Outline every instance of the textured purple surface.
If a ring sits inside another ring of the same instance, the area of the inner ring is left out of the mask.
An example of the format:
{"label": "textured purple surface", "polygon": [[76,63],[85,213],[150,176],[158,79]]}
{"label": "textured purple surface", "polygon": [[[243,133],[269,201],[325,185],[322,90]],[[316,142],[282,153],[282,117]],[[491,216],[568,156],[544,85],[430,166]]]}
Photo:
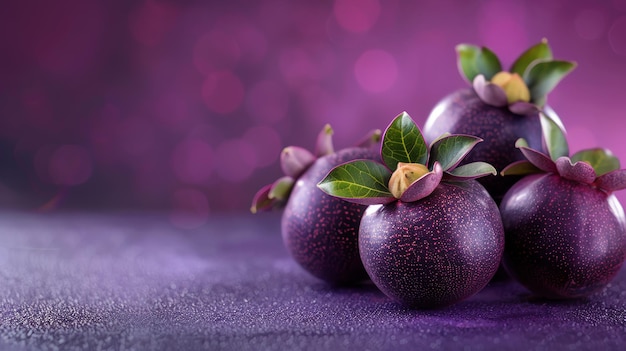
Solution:
{"label": "textured purple surface", "polygon": [[550,297],[565,297],[584,296],[600,289],[619,271],[626,256],[626,237],[624,230],[626,223],[623,210],[613,195],[608,195],[603,191],[578,182],[569,180],[553,174],[536,174],[524,178],[513,186],[503,200],[501,207],[506,237],[506,246],[504,262],[509,271],[534,292]]}
{"label": "textured purple surface", "polygon": [[317,184],[337,165],[356,159],[379,159],[378,152],[375,148],[348,148],[318,159],[296,182],[282,216],[281,229],[283,240],[294,260],[310,273],[328,282],[335,283],[358,282],[366,279],[367,275],[359,257],[358,244],[358,235],[360,220],[367,206],[349,203],[326,194],[317,188]]}
{"label": "textured purple surface", "polygon": [[487,285],[499,266],[504,248],[504,233],[498,208],[485,189],[473,180],[462,183],[440,183],[431,195],[417,202],[405,203],[399,201],[383,206],[371,206],[365,211],[359,233],[359,248],[365,269],[379,288],[389,296],[409,306],[429,308],[449,305],[473,295]]}
{"label": "textured purple surface", "polygon": [[212,218],[204,227],[189,232],[173,229],[166,219],[155,216],[59,215],[49,216],[3,213],[0,219],[0,350],[167,350],[322,350],[448,350],[622,350],[626,339],[626,271],[622,270],[608,289],[586,300],[558,303],[535,300],[520,286],[512,282],[489,286],[471,299],[446,309],[426,312],[407,310],[392,302],[372,286],[336,289],[327,286],[304,272],[287,256],[280,239],[278,215]]}
{"label": "textured purple surface", "polygon": [[[520,138],[524,138],[533,149],[542,150],[541,133],[541,127],[538,113],[521,117],[505,109],[498,108],[485,104],[471,89],[463,89],[455,92],[442,99],[434,109],[425,123],[423,130],[425,140],[430,143],[447,131],[453,134],[465,134],[479,137],[484,140],[475,147],[462,162],[462,164],[482,161],[490,163],[499,171],[513,162],[524,160],[523,154],[515,148],[516,141]],[[514,177],[510,178],[488,176],[477,180],[486,187],[498,204],[506,192],[518,179]]]}

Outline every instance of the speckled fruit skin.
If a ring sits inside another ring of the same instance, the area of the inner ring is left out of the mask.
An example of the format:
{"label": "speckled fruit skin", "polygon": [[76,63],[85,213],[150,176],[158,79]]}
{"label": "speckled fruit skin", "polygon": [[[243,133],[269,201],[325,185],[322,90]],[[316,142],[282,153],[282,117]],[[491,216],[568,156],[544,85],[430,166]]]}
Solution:
{"label": "speckled fruit skin", "polygon": [[430,196],[413,203],[403,203],[399,201],[386,205],[374,205],[369,207],[362,219],[359,237],[359,246],[363,263],[372,281],[389,297],[409,307],[425,309],[443,307],[462,300],[480,291],[490,280],[498,268],[504,248],[504,236],[500,215],[494,201],[479,183],[473,180],[463,183],[441,183]]}
{"label": "speckled fruit skin", "polygon": [[317,183],[323,179],[334,166],[356,159],[365,159],[380,160],[377,149],[349,148],[318,159],[296,182],[282,216],[282,235],[285,246],[295,261],[313,275],[332,284],[342,285],[354,283],[368,279],[359,257],[358,246],[358,233],[360,220],[367,206],[354,204],[328,195],[317,188]]}
{"label": "speckled fruit skin", "polygon": [[[520,138],[526,139],[530,147],[537,150],[543,150],[542,143],[542,133],[540,121],[538,114],[523,116],[512,113],[505,107],[500,108],[491,106],[481,101],[472,89],[463,89],[451,94],[439,102],[432,111],[425,124],[423,132],[425,140],[429,143],[444,133],[475,135],[483,139],[464,160],[462,164],[479,161],[483,161],[491,164],[499,171],[513,162],[525,159],[515,147],[516,141]],[[521,178],[517,177],[486,176],[478,180],[487,190],[498,204],[508,189]],[[554,120],[558,118],[548,106],[546,110]]]}
{"label": "speckled fruit skin", "polygon": [[615,196],[581,183],[571,181],[554,174],[539,174],[526,177],[511,188],[501,203],[501,210],[506,239],[505,253],[503,261],[508,272],[517,280],[537,295],[553,299],[574,298],[587,296],[602,289],[616,274],[624,261],[626,253],[626,223],[623,210]]}

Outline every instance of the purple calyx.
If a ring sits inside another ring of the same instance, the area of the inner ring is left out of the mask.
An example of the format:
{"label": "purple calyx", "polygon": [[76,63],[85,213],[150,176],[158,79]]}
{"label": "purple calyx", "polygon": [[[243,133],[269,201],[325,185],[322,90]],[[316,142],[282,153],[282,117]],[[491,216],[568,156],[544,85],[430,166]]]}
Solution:
{"label": "purple calyx", "polygon": [[486,80],[482,74],[478,74],[474,79],[472,83],[474,90],[480,99],[486,104],[497,107],[503,107],[508,106],[509,110],[514,113],[520,115],[529,115],[538,112],[541,108],[536,104],[522,100],[510,101],[504,88],[497,84]]}
{"label": "purple calyx", "polygon": [[512,113],[520,115],[533,115],[545,105],[547,94],[554,89],[559,82],[576,67],[576,62],[555,60],[547,40],[543,39],[523,52],[508,69],[504,69],[497,55],[487,48],[468,44],[459,44],[456,48],[458,55],[457,61],[461,75],[469,82],[480,99],[486,104],[497,107],[507,107]]}
{"label": "purple calyx", "polygon": [[463,159],[482,139],[473,136],[444,134],[428,146],[425,142],[421,132],[415,123],[407,113],[403,112],[392,121],[385,131],[381,145],[381,163],[370,160],[356,160],[339,165],[331,170],[317,186],[326,193],[353,203],[370,205],[377,204],[387,204],[397,200],[404,202],[415,202],[427,197],[437,188],[442,181],[449,182],[465,181],[496,173],[495,167],[483,162],[476,162],[458,166]]}
{"label": "purple calyx", "polygon": [[[315,154],[306,149],[298,146],[290,146],[286,147],[281,151],[280,158],[280,165],[284,175],[272,183],[262,187],[254,196],[252,201],[251,212],[266,211],[284,207],[296,182],[309,168],[317,159],[334,153],[334,149],[332,137],[333,130],[329,124],[326,124],[319,133],[316,140]],[[357,145],[359,147],[371,147],[379,143],[381,136],[381,130],[373,130],[366,135]]]}
{"label": "purple calyx", "polygon": [[544,144],[548,150],[548,154],[528,147],[527,143],[524,139],[520,139],[516,142],[516,146],[528,160],[515,162],[504,168],[501,173],[505,176],[512,175],[524,175],[536,173],[550,173],[557,174],[563,178],[595,187],[609,193],[626,188],[626,169],[620,169],[620,162],[608,149],[597,148],[581,150],[570,157],[567,143],[564,132],[554,121],[542,113],[539,114],[541,118]]}

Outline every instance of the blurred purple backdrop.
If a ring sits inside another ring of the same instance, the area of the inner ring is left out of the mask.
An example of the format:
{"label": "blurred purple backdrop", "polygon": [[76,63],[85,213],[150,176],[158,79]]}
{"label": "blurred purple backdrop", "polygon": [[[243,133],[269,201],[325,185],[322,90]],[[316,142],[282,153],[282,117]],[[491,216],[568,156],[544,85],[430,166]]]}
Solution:
{"label": "blurred purple backdrop", "polygon": [[283,146],[294,144],[312,148],[316,132],[328,121],[334,128],[337,148],[348,146],[371,128],[384,128],[393,116],[406,109],[421,125],[438,99],[466,85],[457,72],[454,45],[463,42],[490,46],[508,65],[523,50],[546,36],[550,42],[557,58],[575,60],[580,66],[549,96],[549,102],[567,126],[572,150],[600,145],[609,148],[626,163],[626,83],[626,0],[588,1],[554,0],[516,1],[501,0],[479,1],[447,0],[414,1],[384,0],[288,1],[276,0],[245,1],[141,0],[132,1],[26,0],[6,2],[0,15],[0,191],[0,205],[11,208],[53,210],[60,209],[154,209],[170,211],[173,224],[190,227],[201,224],[213,213],[248,211],[253,191],[279,176],[278,154]]}

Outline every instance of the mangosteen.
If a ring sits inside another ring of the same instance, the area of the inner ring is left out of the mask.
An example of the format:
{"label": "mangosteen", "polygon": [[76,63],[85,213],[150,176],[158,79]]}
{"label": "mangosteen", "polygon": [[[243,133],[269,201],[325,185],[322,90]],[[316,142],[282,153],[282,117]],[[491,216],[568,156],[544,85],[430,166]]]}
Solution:
{"label": "mangosteen", "polygon": [[353,203],[369,205],[362,218],[359,233],[360,257],[371,280],[387,296],[409,307],[426,309],[447,306],[469,297],[481,290],[490,280],[498,268],[504,247],[504,235],[500,216],[497,206],[486,190],[474,178],[496,173],[495,168],[485,162],[476,162],[458,166],[461,161],[481,139],[466,135],[443,135],[428,147],[419,129],[407,113],[402,113],[394,119],[384,133],[381,149],[383,164],[370,160],[356,160],[335,167],[317,186],[327,193]]}
{"label": "mangosteen", "polygon": [[501,204],[501,208],[506,240],[504,264],[510,275],[535,294],[549,299],[564,299],[586,297],[604,288],[618,272],[626,256],[626,222],[623,209],[613,192],[626,188],[626,170],[620,170],[619,160],[607,150],[599,148],[584,150],[569,157],[569,149],[564,135],[557,125],[549,119],[542,116],[547,154],[530,148],[522,138],[516,144],[527,160],[514,163],[503,170],[503,174],[528,175],[514,185],[506,194]]}
{"label": "mangosteen", "polygon": [[375,160],[380,158],[374,146],[380,141],[380,130],[373,131],[360,145],[334,152],[332,140],[332,129],[327,124],[318,137],[315,155],[304,148],[292,146],[282,150],[281,157],[281,165],[285,176],[273,183],[264,187],[255,195],[251,209],[254,214],[259,210],[266,210],[284,208],[281,224],[283,242],[288,252],[299,265],[314,276],[332,284],[340,285],[356,283],[368,279],[359,257],[358,246],[358,230],[361,218],[366,206],[349,203],[328,195],[317,188],[316,184],[335,166],[356,159],[368,159]]}
{"label": "mangosteen", "polygon": [[[521,54],[515,61],[509,71],[504,71],[497,56],[489,48],[465,44],[457,45],[459,72],[473,87],[459,90],[442,99],[433,109],[424,125],[424,137],[429,143],[443,133],[477,135],[485,141],[479,145],[465,158],[464,163],[483,161],[490,163],[499,170],[516,161],[522,160],[522,156],[513,147],[517,139],[524,138],[533,149],[542,150],[539,111],[542,111],[555,121],[560,124],[559,118],[553,110],[545,104],[547,95],[565,75],[575,68],[575,62],[553,60],[552,51],[545,39]],[[487,176],[478,180],[488,191],[498,204],[506,192],[520,177]]]}

